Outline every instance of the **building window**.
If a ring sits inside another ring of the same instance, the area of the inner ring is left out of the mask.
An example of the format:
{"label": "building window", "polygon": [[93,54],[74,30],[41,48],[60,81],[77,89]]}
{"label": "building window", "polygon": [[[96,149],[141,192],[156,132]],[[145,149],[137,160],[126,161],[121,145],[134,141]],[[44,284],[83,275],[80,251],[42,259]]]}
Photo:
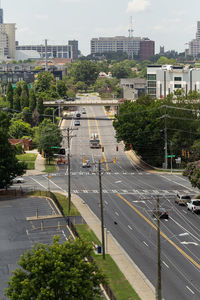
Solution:
{"label": "building window", "polygon": [[156,81],[148,81],[148,87],[152,88],[150,87],[155,88],[156,88]]}
{"label": "building window", "polygon": [[175,88],[177,89],[182,88],[182,85],[180,84],[175,84],[174,87]]}
{"label": "building window", "polygon": [[174,81],[182,81],[182,78],[180,77],[174,77]]}
{"label": "building window", "polygon": [[156,80],[156,74],[147,74],[147,80]]}
{"label": "building window", "polygon": [[153,95],[157,96],[156,95],[156,88],[148,88],[148,94]]}

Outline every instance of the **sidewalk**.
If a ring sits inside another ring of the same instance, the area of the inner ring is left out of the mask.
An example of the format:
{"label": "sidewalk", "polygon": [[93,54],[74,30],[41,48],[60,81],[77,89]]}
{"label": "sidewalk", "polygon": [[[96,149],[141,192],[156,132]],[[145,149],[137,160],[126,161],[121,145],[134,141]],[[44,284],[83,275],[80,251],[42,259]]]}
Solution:
{"label": "sidewalk", "polygon": [[43,158],[41,154],[36,150],[38,149],[33,149],[35,150],[26,151],[26,153],[30,153],[37,154],[37,157],[35,161],[35,169],[33,170],[27,170],[24,176],[29,176],[38,175],[42,173],[43,173],[43,172],[45,168],[45,158]]}
{"label": "sidewalk", "polygon": [[[155,300],[155,289],[151,283],[139,269],[127,254],[110,233],[107,236],[107,253],[110,254],[113,259],[134,289],[138,294],[142,300]],[[72,201],[79,211],[82,216],[85,220],[89,226],[95,233],[99,240],[101,240],[101,225],[100,221],[97,217],[79,196],[72,194]]]}

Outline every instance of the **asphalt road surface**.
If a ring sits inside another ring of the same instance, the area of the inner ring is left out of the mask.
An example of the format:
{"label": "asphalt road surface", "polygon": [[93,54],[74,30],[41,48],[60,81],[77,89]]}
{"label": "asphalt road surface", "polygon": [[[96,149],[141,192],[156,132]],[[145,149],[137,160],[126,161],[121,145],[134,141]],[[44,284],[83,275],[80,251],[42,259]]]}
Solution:
{"label": "asphalt road surface", "polygon": [[[77,136],[71,139],[71,192],[79,194],[94,212],[100,218],[99,195],[99,185],[97,173],[97,163],[86,169],[82,168],[82,161],[84,157],[94,163],[99,161],[103,155],[105,162],[102,166],[104,173],[102,177],[105,222],[105,226],[112,234],[150,281],[155,287],[157,278],[156,255],[157,248],[156,235],[156,221],[152,216],[152,211],[156,206],[156,197],[160,197],[160,205],[168,211],[170,219],[161,221],[162,292],[165,300],[200,300],[200,215],[193,214],[185,208],[174,203],[177,192],[194,194],[199,191],[193,188],[187,179],[181,175],[171,174],[152,174],[130,162],[123,150],[123,146],[119,143],[119,149],[117,153],[115,135],[111,120],[101,118],[106,116],[102,107],[86,107],[87,117],[80,120],[81,125],[72,134]],[[42,189],[58,190],[67,191],[67,165],[60,166],[59,172],[55,172],[50,180],[45,175],[30,177],[24,186],[38,186]],[[90,149],[89,140],[92,133],[98,133],[101,144],[104,148],[104,153],[99,149]],[[73,125],[73,120],[65,120],[65,127]],[[117,157],[117,164],[112,164],[114,155]],[[64,139],[63,144],[67,145]],[[80,107],[76,108],[81,111]]]}

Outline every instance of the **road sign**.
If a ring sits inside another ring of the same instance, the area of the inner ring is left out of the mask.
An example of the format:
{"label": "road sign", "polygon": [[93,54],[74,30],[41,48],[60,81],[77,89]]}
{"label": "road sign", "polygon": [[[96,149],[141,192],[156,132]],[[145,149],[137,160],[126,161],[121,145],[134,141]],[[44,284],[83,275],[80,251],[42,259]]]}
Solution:
{"label": "road sign", "polygon": [[168,158],[177,156],[175,155],[167,155],[166,157]]}
{"label": "road sign", "polygon": [[60,149],[60,147],[56,146],[51,146],[52,149]]}

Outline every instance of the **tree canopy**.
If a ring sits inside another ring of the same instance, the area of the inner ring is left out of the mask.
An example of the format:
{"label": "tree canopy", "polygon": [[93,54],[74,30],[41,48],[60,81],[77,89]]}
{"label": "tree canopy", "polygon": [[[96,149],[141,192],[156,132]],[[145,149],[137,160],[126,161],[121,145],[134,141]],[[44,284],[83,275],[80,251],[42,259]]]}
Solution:
{"label": "tree canopy", "polygon": [[59,238],[55,237],[52,245],[36,244],[33,249],[21,256],[18,265],[21,267],[14,270],[12,278],[11,276],[6,294],[9,298],[15,300],[21,299],[26,300],[32,299],[51,300],[67,300],[71,299],[88,300],[92,300],[101,295],[100,284],[105,282],[105,277],[97,267],[95,263],[88,262],[85,258],[92,254],[92,247],[87,243],[78,239],[74,241],[70,239],[63,244],[59,244]]}

